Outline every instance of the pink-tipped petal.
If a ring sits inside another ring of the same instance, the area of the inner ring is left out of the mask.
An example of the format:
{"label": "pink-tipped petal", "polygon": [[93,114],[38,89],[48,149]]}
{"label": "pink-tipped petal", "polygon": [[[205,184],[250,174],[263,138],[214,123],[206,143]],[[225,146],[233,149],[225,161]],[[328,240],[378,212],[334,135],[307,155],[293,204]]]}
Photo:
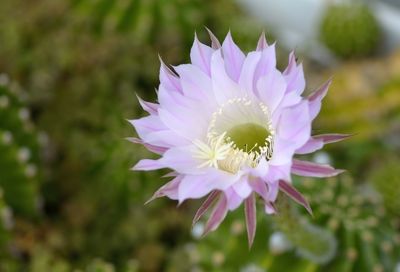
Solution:
{"label": "pink-tipped petal", "polygon": [[181,88],[180,84],[179,79],[175,73],[164,63],[160,56],[159,55],[160,64],[161,62],[160,69],[160,75],[159,73],[160,80],[160,84],[170,91],[172,91],[181,92]]}
{"label": "pink-tipped petal", "polygon": [[166,196],[170,198],[171,199],[178,199],[178,190],[179,184],[182,179],[182,177],[178,176],[179,177],[175,177],[174,179],[163,186],[153,194],[153,195],[150,199],[145,202],[145,205],[158,198]]}
{"label": "pink-tipped petal", "polygon": [[308,202],[303,196],[302,194],[295,189],[292,185],[287,182],[283,180],[280,180],[279,183],[279,187],[281,191],[282,191],[288,196],[301,205],[312,215],[312,211],[310,206]]}
{"label": "pink-tipped petal", "polygon": [[210,231],[214,231],[221,223],[225,217],[228,211],[227,200],[224,194],[221,194],[218,202],[215,206],[206,224],[203,234],[203,236],[207,235]]}
{"label": "pink-tipped petal", "polygon": [[261,51],[267,48],[268,46],[267,40],[266,39],[265,32],[263,31],[259,38],[257,46],[256,51]]}
{"label": "pink-tipped petal", "polygon": [[190,54],[191,62],[198,67],[205,73],[210,76],[210,67],[211,57],[214,51],[213,49],[206,45],[201,43],[198,39],[197,34],[195,34],[195,38]]}
{"label": "pink-tipped petal", "polygon": [[321,108],[321,104],[322,100],[326,95],[330,85],[332,81],[332,79],[330,79],[326,82],[316,90],[308,97],[309,105],[310,116],[311,120],[315,119],[315,118],[318,114]]}
{"label": "pink-tipped petal", "polygon": [[213,191],[202,204],[198,210],[197,211],[193,219],[192,225],[195,225],[198,221],[208,210],[221,193],[222,192],[217,191]]}
{"label": "pink-tipped petal", "polygon": [[139,102],[142,108],[150,114],[157,114],[157,109],[158,111],[159,104],[149,102],[145,101],[142,99],[137,95],[136,95]]}
{"label": "pink-tipped petal", "polygon": [[343,140],[345,140],[354,135],[351,134],[323,134],[319,135],[316,135],[312,137],[317,140],[322,140],[324,144],[327,144],[339,142]]}
{"label": "pink-tipped petal", "polygon": [[163,147],[160,147],[145,143],[143,140],[133,137],[127,137],[126,140],[128,140],[128,141],[136,144],[140,144],[147,148],[150,151],[157,154],[162,154],[166,152],[167,148]]}
{"label": "pink-tipped petal", "polygon": [[294,52],[293,52],[290,54],[288,67],[286,69],[283,73],[285,77],[287,84],[287,93],[293,92],[299,95],[304,91],[305,87],[305,79],[302,64],[298,65],[297,66],[296,59]]}
{"label": "pink-tipped petal", "polygon": [[245,200],[245,215],[247,232],[249,249],[252,245],[253,244],[256,231],[256,206],[254,193]]}
{"label": "pink-tipped petal", "polygon": [[221,48],[221,45],[219,41],[215,35],[213,34],[211,30],[209,30],[206,26],[206,29],[210,37],[211,43],[212,43],[212,47],[215,51],[216,50]]}
{"label": "pink-tipped petal", "polygon": [[291,172],[296,175],[302,176],[313,177],[317,177],[321,178],[326,177],[330,177],[335,176],[344,172],[344,170],[338,169],[336,169],[328,165],[323,164],[319,164],[311,162],[298,160],[297,159],[293,159],[293,163],[292,165]]}
{"label": "pink-tipped petal", "polygon": [[319,135],[316,135],[311,138],[300,148],[296,150],[296,154],[308,154],[316,151],[320,149],[326,144],[328,144],[342,141],[352,136],[351,134],[323,134]]}
{"label": "pink-tipped petal", "polygon": [[240,49],[234,42],[232,38],[231,33],[229,32],[224,41],[222,45],[222,50],[225,63],[225,68],[227,72],[227,73],[233,80],[237,82],[239,78],[242,68],[243,63],[245,59],[245,55],[244,54]]}
{"label": "pink-tipped petal", "polygon": [[[266,76],[270,73],[276,70],[276,60],[275,43],[270,46],[267,47],[261,51],[261,58],[257,66],[255,73],[255,77],[256,85],[258,80],[262,77]],[[282,74],[281,77],[283,78]]]}

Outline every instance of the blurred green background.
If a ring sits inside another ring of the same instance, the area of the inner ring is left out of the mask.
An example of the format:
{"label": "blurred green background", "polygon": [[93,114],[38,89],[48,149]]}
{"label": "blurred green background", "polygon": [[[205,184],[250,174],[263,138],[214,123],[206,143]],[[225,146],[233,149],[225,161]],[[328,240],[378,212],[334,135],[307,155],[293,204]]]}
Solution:
{"label": "blurred green background", "polygon": [[[342,178],[323,180],[295,179],[295,183],[308,197],[316,214],[312,218],[291,202],[283,203],[289,210],[277,217],[269,217],[260,212],[256,240],[252,249],[248,250],[242,209],[232,213],[217,231],[204,238],[198,238],[203,226],[201,222],[192,229],[191,219],[200,202],[192,201],[177,208],[175,202],[162,198],[144,207],[144,203],[166,180],[162,171],[149,173],[133,172],[128,169],[141,158],[152,156],[147,150],[123,140],[135,133],[126,120],[143,116],[135,94],[149,101],[155,101],[155,89],[158,85],[159,53],[166,62],[174,65],[187,62],[195,31],[203,42],[210,43],[204,25],[211,29],[221,41],[230,28],[237,43],[245,50],[253,50],[261,31],[266,30],[269,41],[274,41],[278,30],[254,18],[243,6],[229,0],[206,1],[198,0],[13,0],[0,3],[0,271],[87,271],[100,272],[105,271],[323,271],[400,271],[400,51],[385,46],[386,37],[370,6],[355,4],[334,4],[326,8],[316,32],[320,43],[326,48],[329,61],[319,62],[306,50],[299,50],[298,57],[304,63],[309,92],[333,74],[334,82],[314,127],[315,133],[355,133],[351,140],[327,147],[311,157],[314,161],[332,164],[349,171]],[[278,42],[278,65],[286,66],[288,51]]]}

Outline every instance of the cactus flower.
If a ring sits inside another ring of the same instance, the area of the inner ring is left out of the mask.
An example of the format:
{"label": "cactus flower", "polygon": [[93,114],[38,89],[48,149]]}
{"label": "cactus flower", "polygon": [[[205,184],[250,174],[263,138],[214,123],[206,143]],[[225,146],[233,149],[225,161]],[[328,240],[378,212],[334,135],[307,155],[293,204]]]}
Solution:
{"label": "cactus flower", "polygon": [[274,203],[280,190],[288,195],[311,212],[308,202],[291,184],[291,174],[312,177],[327,177],[334,176],[342,172],[327,165],[304,161],[293,158],[298,154],[308,154],[322,148],[324,144],[340,141],[349,135],[333,134],[311,135],[311,126],[321,107],[321,102],[329,87],[330,80],[306,97],[301,96],[306,87],[302,65],[297,63],[294,53],[290,53],[288,67],[282,72],[277,69],[276,62],[275,45],[268,45],[262,33],[255,51],[244,54],[234,42],[229,32],[222,45],[210,31],[212,46],[207,46],[195,38],[190,54],[191,63],[183,64],[170,68],[161,61],[158,103],[146,102],[139,98],[140,105],[150,114],[142,118],[130,121],[140,138],[129,138],[132,142],[142,144],[149,150],[160,155],[159,160],[142,159],[132,169],[146,171],[165,168],[173,170],[167,175],[173,179],[160,188],[150,200],[163,196],[182,202],[188,199],[206,198],[193,219],[194,224],[211,208],[211,213],[205,226],[204,234],[216,229],[224,219],[228,211],[234,210],[244,203],[246,225],[250,247],[253,242],[256,229],[256,196],[260,198],[265,212],[270,215],[276,212]]}

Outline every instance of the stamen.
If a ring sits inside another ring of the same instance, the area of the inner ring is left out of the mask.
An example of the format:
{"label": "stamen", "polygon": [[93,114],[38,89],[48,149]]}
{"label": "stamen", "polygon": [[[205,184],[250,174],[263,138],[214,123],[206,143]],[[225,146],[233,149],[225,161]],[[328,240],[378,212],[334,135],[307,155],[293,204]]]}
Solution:
{"label": "stamen", "polygon": [[[273,153],[273,148],[275,131],[273,130],[269,109],[262,103],[255,103],[246,97],[242,98],[238,98],[230,99],[212,114],[207,136],[207,144],[198,140],[194,141],[197,150],[194,155],[195,157],[205,161],[198,166],[201,167],[214,167],[228,172],[235,173],[244,167],[256,167],[262,159],[271,160]],[[265,139],[261,140],[263,136],[261,135],[265,135]]]}

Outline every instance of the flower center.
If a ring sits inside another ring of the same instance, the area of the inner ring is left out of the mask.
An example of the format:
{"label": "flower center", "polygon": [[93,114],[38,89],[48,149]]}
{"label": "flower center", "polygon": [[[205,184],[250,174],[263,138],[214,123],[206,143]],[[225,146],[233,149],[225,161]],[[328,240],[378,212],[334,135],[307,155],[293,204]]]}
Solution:
{"label": "flower center", "polygon": [[208,131],[207,138],[207,143],[196,141],[193,143],[197,146],[196,157],[204,161],[199,167],[211,166],[234,174],[244,167],[256,167],[260,160],[264,158],[268,160],[272,157],[273,147],[273,140],[275,132],[272,126],[269,110],[264,104],[255,102],[247,98],[230,99],[217,110],[213,114]]}

